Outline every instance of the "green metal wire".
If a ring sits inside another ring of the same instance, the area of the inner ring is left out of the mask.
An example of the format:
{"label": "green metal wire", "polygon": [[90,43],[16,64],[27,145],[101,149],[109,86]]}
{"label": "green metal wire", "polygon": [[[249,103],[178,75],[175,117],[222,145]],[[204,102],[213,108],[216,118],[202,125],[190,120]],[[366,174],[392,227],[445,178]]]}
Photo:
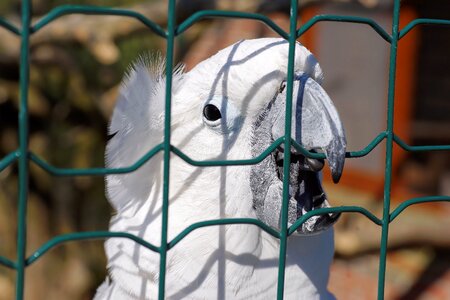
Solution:
{"label": "green metal wire", "polygon": [[317,15],[312,18],[303,25],[297,32],[297,37],[299,37],[313,26],[315,23],[325,21],[337,22],[356,23],[369,25],[371,27],[386,41],[391,44],[392,40],[392,37],[378,24],[373,20],[368,18],[350,16],[328,15]]}
{"label": "green metal wire", "polygon": [[[18,199],[17,259],[14,261],[0,255],[0,265],[16,270],[16,300],[24,299],[25,272],[26,268],[43,256],[46,252],[60,244],[72,241],[111,238],[125,238],[130,239],[148,249],[160,254],[159,299],[165,299],[165,277],[167,252],[193,231],[202,227],[239,224],[257,226],[280,241],[277,299],[283,299],[287,238],[312,216],[329,213],[358,213],[363,215],[381,228],[380,259],[378,285],[378,299],[384,299],[387,247],[389,224],[409,206],[428,202],[443,201],[450,202],[450,196],[432,196],[409,199],[403,202],[390,213],[390,198],[393,151],[394,142],[406,151],[450,151],[450,145],[410,146],[394,134],[395,73],[398,41],[417,25],[435,25],[446,26],[450,25],[450,20],[430,19],[415,19],[399,31],[400,0],[394,0],[392,30],[390,35],[381,26],[372,19],[355,16],[319,15],[312,18],[299,28],[296,28],[298,5],[296,0],[291,0],[289,33],[285,32],[269,18],[260,14],[230,11],[208,10],[195,13],[177,27],[175,23],[175,0],[168,0],[168,21],[166,30],[141,14],[130,10],[81,5],[64,5],[55,8],[31,26],[31,0],[22,0],[21,29],[0,17],[0,27],[20,36],[21,42],[20,65],[20,76],[19,139],[19,148],[0,159],[0,172],[17,162],[19,172]],[[167,238],[169,198],[170,153],[173,153],[189,164],[200,167],[246,165],[255,164],[260,162],[282,144],[288,149],[292,146],[306,156],[314,158],[325,158],[324,154],[309,152],[291,138],[291,121],[293,65],[296,39],[319,21],[355,23],[368,25],[386,41],[390,44],[390,55],[386,130],[377,135],[364,149],[345,153],[347,158],[354,158],[366,156],[378,146],[382,141],[386,140],[385,182],[384,187],[383,212],[380,219],[361,206],[344,206],[318,209],[307,213],[289,227],[287,222],[288,180],[290,152],[285,152],[282,212],[280,232],[258,220],[245,218],[233,218],[212,220],[191,224],[169,242]],[[53,166],[29,151],[28,138],[29,37],[57,19],[68,14],[103,15],[113,15],[136,19],[167,41],[167,72],[164,141],[150,150],[131,166],[120,168],[89,168],[83,169],[61,168]],[[194,160],[170,144],[171,95],[173,59],[175,37],[182,33],[195,23],[204,18],[241,18],[261,21],[289,42],[289,60],[288,69],[285,135],[276,141],[255,158],[240,160],[218,160],[200,161]],[[134,172],[161,151],[163,152],[163,194],[161,246],[157,247],[130,233],[100,231],[71,233],[55,237],[46,242],[30,256],[26,259],[26,218],[28,191],[29,161],[55,176],[93,176]]]}
{"label": "green metal wire", "polygon": [[269,18],[265,16],[260,14],[239,12],[231,11],[223,11],[204,10],[195,13],[188,18],[181,24],[177,27],[176,32],[177,36],[185,31],[196,22],[202,19],[207,18],[221,17],[226,18],[236,18],[251,19],[260,21],[264,23],[285,39],[289,39],[289,34],[287,33]]}
{"label": "green metal wire", "polygon": [[388,90],[387,125],[385,169],[385,174],[383,208],[381,240],[380,245],[380,252],[378,280],[378,299],[384,299],[385,281],[386,269],[387,249],[389,226],[389,215],[390,209],[392,174],[393,148],[394,112],[395,88],[396,61],[397,57],[398,37],[400,13],[400,0],[394,0],[392,27],[392,38],[390,50],[389,81]]}
{"label": "green metal wire", "polygon": [[19,151],[14,151],[6,156],[1,160],[0,161],[0,172],[15,162],[20,156],[20,155]]}
{"label": "green metal wire", "polygon": [[176,21],[175,10],[176,0],[168,0],[168,18],[167,41],[166,68],[165,110],[164,117],[164,157],[163,180],[162,218],[161,225],[161,242],[160,257],[159,280],[159,286],[158,297],[160,300],[164,300],[165,294],[165,285],[166,263],[168,244],[167,240],[168,236],[168,224],[169,194],[170,157],[171,147],[170,141],[171,135],[170,124],[171,126],[171,112],[172,78],[173,63]]}
{"label": "green metal wire", "polygon": [[112,237],[117,238],[126,238],[132,240],[150,250],[154,252],[159,252],[160,248],[147,242],[141,238],[129,233],[123,232],[97,231],[93,232],[80,232],[62,235],[55,237],[48,241],[38,249],[29,257],[25,261],[26,266],[29,266],[41,257],[48,251],[56,246],[70,241],[81,240],[88,240],[110,238]]}
{"label": "green metal wire", "polygon": [[235,160],[212,160],[202,161],[194,160],[190,158],[180,150],[172,146],[172,152],[189,164],[196,166],[208,167],[211,166],[222,166],[245,165],[250,165],[259,163],[263,160],[274,151],[277,147],[283,143],[285,137],[281,137],[275,141],[264,151],[259,155],[253,159]]}
{"label": "green metal wire", "polygon": [[28,132],[29,128],[28,119],[28,97],[29,75],[29,49],[31,13],[31,0],[24,0],[22,3],[22,12],[21,16],[22,26],[21,32],[20,63],[20,103],[18,119],[19,125],[19,148],[18,167],[19,171],[18,192],[18,220],[17,241],[16,282],[16,299],[23,299],[24,293],[25,269],[27,230],[27,206],[28,192],[29,164],[27,155],[28,147]]}
{"label": "green metal wire", "polygon": [[276,238],[280,238],[280,233],[271,227],[257,219],[245,218],[228,218],[224,219],[221,219],[205,221],[195,223],[189,226],[179,234],[169,243],[168,248],[171,249],[186,236],[193,231],[197,229],[210,226],[223,225],[229,225],[244,224],[255,225],[271,235]]}
{"label": "green metal wire", "polygon": [[104,7],[75,5],[64,5],[55,8],[52,10],[31,28],[31,33],[35,33],[44,27],[58,18],[70,14],[100,15],[111,15],[129,17],[133,18],[138,20],[149,28],[158,35],[164,38],[168,37],[167,36],[166,32],[158,25],[153,22],[141,14],[133,11],[122,9],[108,8]]}
{"label": "green metal wire", "polygon": [[20,35],[20,30],[15,26],[6,20],[2,18],[0,18],[0,27],[2,27],[8,30],[12,33],[18,35]]}
{"label": "green metal wire", "polygon": [[58,176],[90,176],[99,175],[120,174],[129,173],[135,171],[141,167],[149,160],[155,155],[159,152],[163,150],[163,144],[159,144],[149,151],[137,161],[133,164],[128,167],[118,168],[90,168],[82,169],[60,168],[55,167],[47,163],[43,160],[31,152],[29,154],[29,159],[44,170],[53,175]]}
{"label": "green metal wire", "polygon": [[442,202],[447,201],[445,202],[450,202],[450,196],[429,196],[427,197],[423,197],[413,198],[406,201],[402,203],[391,213],[389,218],[389,222],[391,222],[403,211],[408,207],[412,205],[425,203],[434,202]]}
{"label": "green metal wire", "polygon": [[437,19],[423,18],[419,18],[412,21],[403,28],[399,33],[399,39],[403,38],[408,32],[418,25],[442,25],[446,26],[450,25],[450,20]]}
{"label": "green metal wire", "polygon": [[366,209],[362,207],[356,206],[342,206],[338,207],[332,207],[316,209],[312,211],[306,213],[290,226],[288,233],[290,235],[294,233],[303,223],[313,216],[332,213],[340,213],[345,212],[350,213],[350,212],[363,214],[365,216],[370,220],[377,225],[382,226],[383,221],[378,218]]}
{"label": "green metal wire", "polygon": [[450,150],[450,145],[439,145],[419,146],[411,146],[407,144],[398,137],[399,136],[394,135],[394,141],[402,148],[407,151],[413,152],[432,151],[446,151]]}
{"label": "green metal wire", "polygon": [[[149,151],[137,161],[133,164],[127,167],[117,168],[86,168],[82,169],[66,168],[59,168],[51,165],[33,153],[29,151],[29,160],[50,174],[56,176],[68,176],[72,177],[79,176],[92,176],[99,175],[101,176],[113,174],[123,174],[135,171],[141,167],[155,155],[164,149],[162,143],[156,146]],[[251,159],[229,160],[206,160],[204,161],[194,160],[173,145],[170,150],[176,155],[189,164],[196,166],[206,167],[223,166],[251,165],[259,163],[269,155],[280,145],[284,142],[284,136],[275,141],[259,155]],[[347,158],[352,158],[365,156],[371,152],[386,136],[385,132],[380,134],[363,149],[358,151],[353,151],[345,153]],[[322,153],[317,153],[309,151],[292,139],[292,146],[305,156],[318,159],[324,159],[327,157]],[[18,152],[13,152],[0,161],[0,171],[14,162],[19,157]],[[420,151],[430,151],[430,147],[434,150],[449,150],[449,146],[421,146]],[[399,140],[405,147],[416,149],[417,146],[410,147]],[[420,150],[409,150],[412,151],[418,151]],[[421,148],[425,147],[426,150]]]}
{"label": "green metal wire", "polygon": [[[283,299],[284,294],[285,276],[286,256],[288,232],[288,212],[289,190],[289,177],[290,169],[291,151],[284,151],[283,174],[283,185],[281,214],[280,225],[280,240],[279,259],[278,274],[277,295],[277,299]],[[292,139],[291,140],[292,108],[293,84],[294,74],[294,65],[296,42],[296,29],[298,9],[298,4],[297,0],[291,0],[289,35],[289,42],[288,65],[287,76],[285,116],[285,120],[284,149],[291,149]]]}
{"label": "green metal wire", "polygon": [[17,268],[16,263],[2,256],[0,256],[0,265],[2,265],[6,267],[11,269],[15,269]]}

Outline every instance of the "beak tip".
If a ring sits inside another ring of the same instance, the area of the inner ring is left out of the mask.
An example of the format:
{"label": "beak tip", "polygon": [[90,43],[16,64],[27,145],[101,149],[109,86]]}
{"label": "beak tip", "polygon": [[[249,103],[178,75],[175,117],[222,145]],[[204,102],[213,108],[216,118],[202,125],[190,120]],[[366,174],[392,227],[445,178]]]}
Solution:
{"label": "beak tip", "polygon": [[346,141],[345,136],[338,136],[339,137],[333,139],[330,144],[326,147],[325,151],[328,161],[333,181],[336,185],[339,182],[343,172],[345,162],[346,152]]}
{"label": "beak tip", "polygon": [[331,168],[331,173],[333,182],[336,184],[340,181],[343,171],[345,159],[344,157],[343,159],[339,160],[339,163],[333,164]]}
{"label": "beak tip", "polygon": [[333,172],[332,177],[334,183],[337,184],[340,180],[342,173],[340,172]]}

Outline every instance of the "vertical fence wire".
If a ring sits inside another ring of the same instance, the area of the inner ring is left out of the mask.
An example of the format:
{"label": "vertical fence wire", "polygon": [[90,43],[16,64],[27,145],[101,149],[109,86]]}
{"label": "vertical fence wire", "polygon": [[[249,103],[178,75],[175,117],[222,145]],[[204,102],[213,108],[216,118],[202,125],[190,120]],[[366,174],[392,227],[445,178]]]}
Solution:
{"label": "vertical fence wire", "polygon": [[390,46],[389,78],[388,85],[387,124],[386,150],[385,165],[385,177],[383,199],[383,207],[380,252],[378,278],[378,299],[380,300],[384,299],[385,281],[387,257],[387,249],[389,228],[391,191],[392,175],[393,148],[394,122],[395,83],[397,51],[399,35],[400,0],[394,0],[392,24],[392,38]]}
{"label": "vertical fence wire", "polygon": [[22,28],[20,32],[21,39],[20,58],[20,98],[19,113],[18,117],[19,121],[19,147],[18,170],[19,174],[18,191],[18,224],[17,237],[16,290],[16,299],[23,299],[24,293],[25,270],[27,230],[27,208],[29,169],[28,152],[28,97],[29,75],[29,46],[30,34],[29,30],[31,21],[31,0],[22,0],[21,16]]}
{"label": "vertical fence wire", "polygon": [[[0,264],[16,270],[16,300],[24,299],[25,275],[26,268],[49,250],[59,244],[75,240],[112,237],[128,238],[145,247],[160,254],[159,281],[158,299],[163,300],[165,296],[165,285],[167,252],[192,231],[205,226],[217,226],[229,224],[254,224],[280,240],[277,291],[277,299],[283,300],[287,242],[288,236],[312,215],[335,212],[359,212],[381,227],[381,236],[378,281],[378,300],[384,300],[387,250],[390,222],[409,206],[421,203],[439,201],[450,201],[450,196],[430,196],[406,200],[390,213],[393,150],[394,142],[407,151],[450,151],[450,145],[422,146],[409,146],[394,134],[394,126],[395,78],[398,41],[418,24],[450,25],[450,20],[424,19],[415,19],[402,30],[399,29],[400,9],[400,0],[394,0],[391,36],[373,20],[364,17],[324,15],[315,16],[297,30],[298,0],[291,0],[289,33],[285,32],[264,15],[226,11],[199,11],[177,27],[175,11],[176,0],[168,0],[168,19],[166,31],[145,17],[133,11],[89,6],[64,5],[54,9],[32,27],[31,24],[32,0],[23,0],[21,8],[21,30],[0,17],[0,26],[19,36],[21,40],[20,55],[20,101],[18,119],[19,148],[0,160],[0,171],[17,161],[19,177],[18,184],[17,241],[16,262],[0,256]],[[283,190],[283,199],[281,217],[281,231],[277,232],[258,220],[240,218],[205,221],[190,225],[171,241],[168,241],[169,182],[170,156],[172,152],[190,164],[198,166],[218,166],[252,164],[257,163],[273,151],[279,144],[284,143],[285,149],[298,148],[309,157],[316,155],[300,148],[291,139],[291,123],[295,44],[298,37],[319,21],[346,22],[358,23],[371,26],[383,39],[390,43],[387,115],[386,131],[379,134],[365,149],[347,153],[346,158],[352,158],[364,156],[371,152],[382,140],[386,139],[385,175],[382,219],[379,219],[362,207],[338,207],[318,210],[302,217],[289,228],[287,219],[289,192],[289,173],[290,151],[285,152]],[[166,72],[164,138],[163,143],[156,146],[131,166],[115,169],[100,168],[82,169],[62,169],[49,165],[29,151],[28,138],[28,103],[30,35],[62,15],[74,13],[101,15],[119,15],[135,18],[166,40],[167,49],[166,60]],[[257,158],[238,161],[194,161],[170,144],[172,74],[175,38],[194,23],[205,17],[247,18],[262,21],[281,36],[289,41],[285,135],[283,139],[276,141]],[[164,152],[161,246],[152,245],[136,236],[123,232],[78,232],[55,237],[48,241],[28,258],[26,258],[26,224],[29,170],[29,159],[54,176],[74,176],[115,174],[132,172],[141,166],[160,150]]]}
{"label": "vertical fence wire", "polygon": [[[290,165],[291,155],[290,151],[284,151],[283,176],[283,195],[281,212],[280,241],[279,259],[278,274],[277,299],[283,299],[285,278],[286,254],[287,249],[288,227],[288,215],[289,197]],[[284,149],[291,149],[292,100],[293,90],[294,65],[296,41],[297,19],[297,4],[298,6],[297,0],[291,0],[289,36],[288,41],[289,41],[288,64],[287,75],[286,98],[286,104],[285,109],[286,113],[284,141]]]}
{"label": "vertical fence wire", "polygon": [[176,24],[175,23],[175,0],[168,0],[168,9],[169,13],[168,17],[167,40],[166,67],[165,111],[164,130],[164,157],[163,180],[163,193],[161,237],[160,256],[160,263],[159,286],[158,299],[163,300],[165,295],[166,260],[168,248],[168,240],[167,242],[168,229],[169,189],[170,161],[171,146],[170,141],[171,129],[170,131],[171,119],[171,104],[172,82],[173,57],[174,51],[175,29]]}

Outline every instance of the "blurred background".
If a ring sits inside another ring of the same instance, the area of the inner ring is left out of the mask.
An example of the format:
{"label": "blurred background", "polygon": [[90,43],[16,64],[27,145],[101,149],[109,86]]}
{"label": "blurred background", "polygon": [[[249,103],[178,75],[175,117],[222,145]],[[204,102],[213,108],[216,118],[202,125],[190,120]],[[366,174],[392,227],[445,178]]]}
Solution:
{"label": "blurred background", "polygon": [[[158,51],[165,53],[165,41],[136,21],[122,17],[69,15],[51,23],[31,38],[29,105],[31,151],[54,166],[72,168],[102,167],[107,125],[115,102],[118,85],[128,65],[142,53]],[[314,26],[299,39],[318,57],[325,74],[325,88],[337,106],[347,132],[350,151],[361,150],[385,129],[389,62],[389,44],[367,25],[323,22]],[[396,89],[395,133],[410,145],[429,145],[450,144],[450,27],[418,26],[399,42]],[[450,299],[450,204],[434,203],[410,207],[392,222],[390,229],[386,282],[386,299]],[[27,256],[55,235],[79,231],[106,230],[112,212],[104,195],[104,179],[100,177],[53,177],[31,164],[28,210]],[[25,299],[90,299],[105,276],[105,258],[103,252],[103,241],[68,242],[50,251],[26,270]],[[377,288],[380,228],[357,214],[344,214],[336,226],[336,258],[331,271],[330,288],[339,299],[375,299]],[[407,153],[397,146],[394,150],[392,199],[392,209],[411,197],[435,195],[450,195],[450,156],[448,152]],[[185,63],[188,70],[217,51],[241,39],[276,36],[266,25],[252,20],[210,19],[197,23],[176,39],[176,61]],[[340,185],[333,185],[325,173],[326,189],[333,205],[360,205],[381,217],[385,159],[384,141],[366,157],[348,160]],[[17,129],[20,39],[0,27],[0,159],[18,148]],[[316,14],[331,14],[361,16],[373,19],[387,31],[391,32],[392,0],[348,0],[306,1],[300,3],[299,26]],[[178,24],[196,11],[204,9],[222,9],[263,13],[287,31],[289,4],[286,0],[251,0],[244,1],[222,0],[178,0],[177,5],[177,20]],[[17,167],[12,165],[0,173],[0,255],[14,260],[16,256],[17,194]],[[167,20],[167,1],[107,0],[33,0],[33,23],[57,6],[64,4],[86,4],[129,8],[139,12],[164,27]],[[400,28],[416,17],[450,19],[450,2],[445,0],[403,0],[401,9]],[[14,299],[15,273],[0,265],[0,299]],[[0,16],[20,27],[20,0],[1,0]]]}

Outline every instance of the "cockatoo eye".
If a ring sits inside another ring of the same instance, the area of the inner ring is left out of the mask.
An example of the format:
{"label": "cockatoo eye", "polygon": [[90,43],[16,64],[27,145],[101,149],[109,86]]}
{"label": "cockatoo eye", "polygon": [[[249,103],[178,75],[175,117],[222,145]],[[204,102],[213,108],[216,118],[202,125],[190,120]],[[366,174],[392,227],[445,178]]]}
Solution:
{"label": "cockatoo eye", "polygon": [[238,129],[242,122],[241,111],[226,97],[219,95],[215,95],[207,100],[203,107],[202,114],[203,122],[207,127],[209,129],[219,134],[228,134]]}
{"label": "cockatoo eye", "polygon": [[211,122],[219,120],[222,116],[220,111],[215,105],[211,104],[208,104],[204,107],[203,112],[203,116],[204,116],[206,120],[211,121]]}

